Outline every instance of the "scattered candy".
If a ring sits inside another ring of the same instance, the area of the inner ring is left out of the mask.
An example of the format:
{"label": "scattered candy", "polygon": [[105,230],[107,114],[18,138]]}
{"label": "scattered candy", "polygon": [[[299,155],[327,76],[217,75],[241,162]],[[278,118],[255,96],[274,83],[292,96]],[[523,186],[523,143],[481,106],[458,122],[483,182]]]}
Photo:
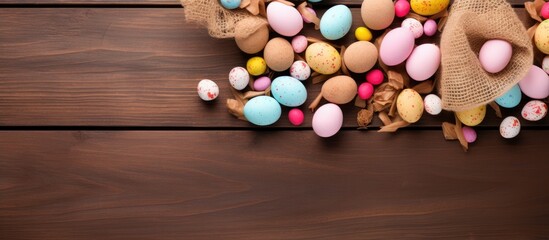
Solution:
{"label": "scattered candy", "polygon": [[250,76],[246,69],[242,67],[235,67],[230,71],[229,76],[229,81],[232,87],[236,89],[237,90],[243,90],[249,83]]}
{"label": "scattered candy", "polygon": [[477,138],[477,134],[475,130],[472,128],[467,126],[463,126],[465,127],[462,127],[462,132],[466,141],[469,143],[471,143],[475,142]]}
{"label": "scattered candy", "polygon": [[288,114],[289,121],[295,126],[300,126],[304,121],[304,115],[303,111],[297,108],[294,108],[290,110]]}
{"label": "scattered candy", "polygon": [[266,72],[267,66],[264,59],[261,57],[253,57],[249,59],[247,63],[247,71],[253,76],[257,76],[261,75]]}
{"label": "scattered candy", "polygon": [[309,78],[311,74],[311,70],[309,66],[306,62],[299,60],[297,61],[295,61],[290,68],[290,75],[295,78],[301,81],[307,80]]}
{"label": "scattered candy", "polygon": [[406,0],[398,0],[395,4],[395,14],[396,16],[401,18],[407,16],[410,11],[411,7],[409,2]]}
{"label": "scattered candy", "polygon": [[260,77],[254,81],[254,89],[257,91],[263,91],[267,89],[271,84],[271,80],[270,78],[266,76],[261,76],[263,77]]}
{"label": "scattered candy", "polygon": [[367,73],[366,78],[366,80],[370,83],[375,86],[380,85],[384,80],[384,76],[382,71],[378,69],[374,69]]}
{"label": "scattered candy", "polygon": [[516,137],[520,132],[521,126],[520,122],[516,117],[510,116],[509,116],[502,121],[500,125],[500,132],[501,136],[507,139],[510,139]]}
{"label": "scattered candy", "polygon": [[547,2],[545,3],[544,3],[541,9],[540,14],[543,19],[548,19],[549,17],[549,3]]}
{"label": "scattered candy", "polygon": [[293,49],[295,53],[301,53],[305,51],[308,45],[308,42],[306,37],[302,35],[296,35],[292,40],[291,44]]}
{"label": "scattered candy", "polygon": [[[309,7],[306,7],[306,10],[313,15],[316,16],[316,12],[314,11],[315,10]],[[312,23],[312,20],[307,18],[305,15],[302,15],[303,21],[306,23]]]}
{"label": "scattered candy", "polygon": [[355,38],[359,41],[368,41],[372,40],[372,33],[365,27],[358,27],[355,31]]}
{"label": "scattered candy", "polygon": [[436,21],[430,19],[425,22],[423,27],[424,29],[424,33],[425,35],[430,37],[435,35],[437,31],[438,26],[437,25]]}
{"label": "scattered candy", "polygon": [[366,100],[370,99],[372,96],[374,92],[374,87],[371,83],[367,82],[363,82],[358,88],[358,95],[361,99]]}
{"label": "scattered candy", "polygon": [[202,79],[198,84],[197,88],[197,92],[200,98],[205,101],[211,101],[217,98],[219,94],[219,88],[217,84],[213,81],[208,79]]}

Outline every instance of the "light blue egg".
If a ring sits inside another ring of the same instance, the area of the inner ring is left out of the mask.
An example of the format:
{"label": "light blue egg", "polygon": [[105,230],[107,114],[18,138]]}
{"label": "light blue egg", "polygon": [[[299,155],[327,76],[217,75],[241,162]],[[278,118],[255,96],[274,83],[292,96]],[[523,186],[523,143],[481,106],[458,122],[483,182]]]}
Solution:
{"label": "light blue egg", "polygon": [[317,2],[321,2],[323,0],[307,0],[310,2],[317,3]]}
{"label": "light blue egg", "polygon": [[239,7],[241,3],[241,0],[220,0],[221,5],[225,8],[230,10],[235,9]]}
{"label": "light blue egg", "polygon": [[271,85],[271,93],[274,98],[281,104],[285,106],[292,107],[296,107],[302,105],[306,101],[307,97],[307,92],[305,87],[300,81],[295,78],[287,76],[281,76],[274,79]]}
{"label": "light blue egg", "polygon": [[281,107],[279,103],[273,98],[268,96],[259,96],[251,99],[245,104],[243,112],[246,119],[250,122],[256,125],[261,126],[265,126],[270,125],[276,122],[280,118],[281,114]]}
{"label": "light blue egg", "polygon": [[516,85],[507,92],[495,100],[498,105],[505,108],[513,108],[519,105],[521,101],[522,95],[519,85]]}
{"label": "light blue egg", "polygon": [[336,5],[327,10],[322,17],[320,21],[320,30],[322,35],[327,39],[332,40],[336,40],[341,38],[346,35],[349,31],[351,27],[352,23],[352,14],[350,10],[347,6],[343,5]]}

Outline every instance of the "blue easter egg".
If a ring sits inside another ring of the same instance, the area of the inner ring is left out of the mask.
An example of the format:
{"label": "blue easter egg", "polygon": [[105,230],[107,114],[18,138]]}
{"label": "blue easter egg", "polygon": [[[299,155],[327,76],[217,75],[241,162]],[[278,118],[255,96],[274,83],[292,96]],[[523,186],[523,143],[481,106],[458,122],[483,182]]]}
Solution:
{"label": "blue easter egg", "polygon": [[239,7],[241,3],[241,0],[220,0],[221,5],[225,8],[230,10],[235,9]]}
{"label": "blue easter egg", "polygon": [[521,101],[522,95],[519,85],[515,85],[507,92],[501,96],[495,99],[496,103],[502,107],[507,108],[513,108],[519,105]]}
{"label": "blue easter egg", "polygon": [[296,107],[302,105],[306,101],[307,97],[307,92],[305,87],[300,81],[295,78],[287,76],[281,76],[274,79],[271,85],[271,93],[274,98],[281,104],[285,106],[292,107]]}
{"label": "blue easter egg", "polygon": [[352,15],[351,11],[347,6],[343,5],[336,5],[327,10],[322,17],[320,21],[320,30],[322,35],[327,39],[332,40],[336,40],[341,38],[346,35],[349,31],[351,27],[352,23]]}
{"label": "blue easter egg", "polygon": [[256,125],[261,126],[265,126],[270,125],[276,122],[280,118],[281,114],[281,107],[279,103],[273,98],[268,96],[259,96],[249,100],[245,105],[243,110],[245,118],[250,122]]}
{"label": "blue easter egg", "polygon": [[308,2],[317,3],[317,2],[321,2],[323,0],[308,0]]}

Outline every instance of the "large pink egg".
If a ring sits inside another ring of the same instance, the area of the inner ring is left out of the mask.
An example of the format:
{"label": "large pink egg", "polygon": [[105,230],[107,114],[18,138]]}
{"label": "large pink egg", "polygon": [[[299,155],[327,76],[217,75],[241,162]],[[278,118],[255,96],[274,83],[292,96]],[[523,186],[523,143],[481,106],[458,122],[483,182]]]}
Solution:
{"label": "large pink egg", "polygon": [[410,55],[414,47],[414,41],[415,39],[413,34],[410,30],[400,27],[390,31],[384,38],[381,44],[380,49],[380,56],[383,63],[389,66],[395,66],[405,61]]}
{"label": "large pink egg", "polygon": [[440,49],[434,44],[422,44],[414,49],[412,53],[408,59],[406,63],[406,70],[409,76],[413,79],[417,81],[422,81],[426,80],[434,75],[438,69],[440,65],[441,60],[441,56]]}
{"label": "large pink egg", "polygon": [[294,36],[300,32],[303,27],[303,19],[301,15],[296,8],[289,6],[279,2],[271,2],[267,8],[267,19],[269,24],[273,30],[280,34],[284,36],[290,37]]}
{"label": "large pink egg", "polygon": [[490,73],[497,73],[503,70],[507,66],[511,59],[512,55],[512,47],[510,43],[506,41],[502,40],[489,40],[483,45],[479,53],[479,60],[484,70]]}
{"label": "large pink egg", "polygon": [[533,65],[526,76],[518,83],[522,92],[529,97],[535,99],[543,99],[549,97],[549,76],[540,68],[534,65]]}
{"label": "large pink egg", "polygon": [[313,117],[312,124],[313,129],[316,134],[321,137],[326,137],[324,138],[330,137],[334,135],[341,129],[343,122],[343,115],[342,111],[338,105],[332,103],[328,103],[320,107],[315,113]]}

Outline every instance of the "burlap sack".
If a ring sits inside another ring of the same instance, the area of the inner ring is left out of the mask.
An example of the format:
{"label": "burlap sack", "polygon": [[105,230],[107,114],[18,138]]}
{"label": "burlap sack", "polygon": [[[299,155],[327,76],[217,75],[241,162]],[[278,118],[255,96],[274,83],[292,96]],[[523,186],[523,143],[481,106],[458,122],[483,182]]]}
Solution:
{"label": "burlap sack", "polygon": [[[217,0],[180,0],[184,8],[185,16],[187,21],[196,23],[207,27],[210,36],[217,38],[233,38],[235,35],[235,26],[237,22],[245,18],[257,18],[257,25],[264,24],[265,20],[260,17],[252,15],[251,13],[243,9],[228,10],[222,7]],[[253,28],[256,26],[250,26]]]}
{"label": "burlap sack", "polygon": [[[449,17],[441,38],[441,52],[442,56],[441,71],[439,78],[439,92],[442,98],[443,108],[447,110],[458,111],[470,109],[490,102],[505,93],[522,79],[527,73],[533,63],[533,47],[525,28],[510,5],[504,0],[456,0],[452,6]],[[507,67],[502,71],[496,74],[492,74],[484,71],[479,62],[478,55],[483,44],[490,39],[500,39],[508,41],[513,47],[513,56]]]}

